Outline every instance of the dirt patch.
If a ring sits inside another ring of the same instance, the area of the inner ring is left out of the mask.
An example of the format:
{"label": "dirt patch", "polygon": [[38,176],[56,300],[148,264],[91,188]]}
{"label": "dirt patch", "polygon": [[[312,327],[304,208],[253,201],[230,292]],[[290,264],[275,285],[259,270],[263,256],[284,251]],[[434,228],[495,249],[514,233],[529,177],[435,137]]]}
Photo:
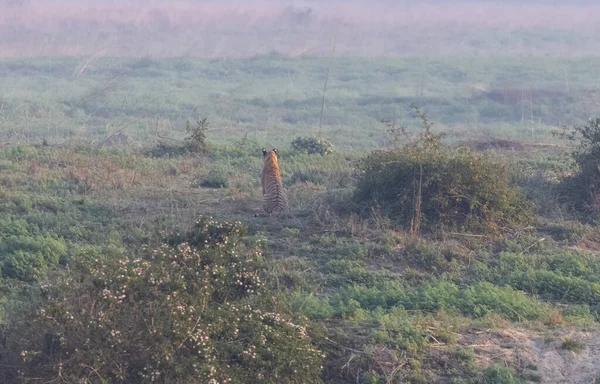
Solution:
{"label": "dirt patch", "polygon": [[[530,342],[531,349],[535,352],[537,370],[538,374],[541,378],[541,383],[564,384],[582,384],[587,383],[594,384],[600,376],[600,332],[597,331],[593,332],[573,332],[564,334],[555,340],[549,340],[541,338],[535,339]],[[581,350],[577,352],[571,351],[563,347],[563,342],[566,338],[573,340],[581,346]]]}
{"label": "dirt patch", "polygon": [[[548,384],[595,384],[595,380],[600,377],[600,330],[586,332],[573,330],[539,331],[520,328],[506,328],[508,329],[472,331],[462,334],[457,342],[459,348],[469,347],[473,349],[475,357],[474,363],[478,368],[483,369],[496,363],[500,363],[511,367],[525,378],[531,378],[536,382]],[[439,384],[452,382],[450,377],[441,374],[435,382]],[[572,341],[578,348],[564,348],[565,340]],[[442,350],[437,349],[434,353],[439,361],[444,359]],[[448,352],[458,346],[448,347]],[[448,353],[447,358],[452,359],[452,353]]]}

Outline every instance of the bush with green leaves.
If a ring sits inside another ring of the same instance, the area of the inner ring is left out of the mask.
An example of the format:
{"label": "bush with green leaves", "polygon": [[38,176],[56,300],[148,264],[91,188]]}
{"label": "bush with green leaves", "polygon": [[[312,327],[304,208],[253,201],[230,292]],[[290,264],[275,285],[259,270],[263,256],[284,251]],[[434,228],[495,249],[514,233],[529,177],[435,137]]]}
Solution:
{"label": "bush with green leaves", "polygon": [[585,125],[576,125],[566,129],[558,135],[576,145],[571,154],[574,166],[572,174],[562,179],[561,183],[563,200],[578,210],[592,212],[596,214],[600,213],[600,118],[589,119]]}
{"label": "bush with green leaves", "polygon": [[484,154],[472,151],[467,148],[453,148],[442,143],[442,135],[435,135],[430,131],[431,126],[425,114],[416,109],[423,122],[423,132],[410,142],[391,150],[373,152],[358,163],[358,181],[354,196],[357,201],[371,208],[380,207],[385,215],[416,232],[423,226],[430,229],[443,227],[458,230],[468,230],[492,232],[500,231],[504,227],[528,222],[530,205],[523,196],[510,182],[510,175],[506,166]]}
{"label": "bush with green leaves", "polygon": [[186,146],[190,152],[195,153],[202,153],[208,151],[208,146],[206,140],[206,133],[208,129],[209,123],[207,118],[203,118],[196,122],[195,126],[192,126],[188,120],[186,123],[186,131],[189,135],[186,139]]}
{"label": "bush with green leaves", "polygon": [[58,378],[64,382],[120,382],[137,383],[152,382],[185,383],[299,383],[319,381],[323,355],[312,343],[308,320],[283,310],[263,276],[262,245],[241,238],[244,231],[241,223],[221,223],[207,218],[199,221],[189,233],[172,236],[169,243],[154,250],[146,250],[141,257],[125,258],[106,256],[92,261],[73,263],[68,271],[40,286],[39,298],[26,310],[16,311],[5,325],[3,337],[1,377],[6,382],[37,380],[48,381]]}
{"label": "bush with green leaves", "polygon": [[291,144],[292,148],[297,151],[304,152],[311,154],[327,155],[333,152],[333,145],[329,141],[322,138],[314,137],[297,137]]}
{"label": "bush with green leaves", "polygon": [[483,370],[483,384],[522,384],[525,382],[519,378],[514,372],[514,370],[506,366],[498,364],[495,364]]}
{"label": "bush with green leaves", "polygon": [[38,280],[45,276],[49,270],[58,266],[60,260],[67,255],[67,246],[64,241],[49,234],[44,235],[26,236],[10,236],[6,238],[0,237],[2,241],[0,244],[0,265],[3,277],[16,279],[27,282]]}

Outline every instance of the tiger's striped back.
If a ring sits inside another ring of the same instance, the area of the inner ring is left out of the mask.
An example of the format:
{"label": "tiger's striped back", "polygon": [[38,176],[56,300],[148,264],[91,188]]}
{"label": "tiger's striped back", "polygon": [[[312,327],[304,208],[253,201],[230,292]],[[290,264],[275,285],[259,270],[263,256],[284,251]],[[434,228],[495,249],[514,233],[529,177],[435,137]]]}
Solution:
{"label": "tiger's striped back", "polygon": [[283,185],[279,168],[276,148],[273,148],[273,150],[268,152],[263,148],[263,169],[261,179],[263,199],[263,208],[266,214],[278,213],[287,208],[288,207],[288,203]]}

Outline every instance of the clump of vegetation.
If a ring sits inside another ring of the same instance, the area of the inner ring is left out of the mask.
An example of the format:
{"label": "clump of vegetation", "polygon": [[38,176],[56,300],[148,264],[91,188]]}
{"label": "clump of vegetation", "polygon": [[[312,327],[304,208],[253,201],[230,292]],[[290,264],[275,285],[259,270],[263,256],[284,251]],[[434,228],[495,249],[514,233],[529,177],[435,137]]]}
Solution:
{"label": "clump of vegetation", "polygon": [[292,148],[297,151],[304,152],[311,154],[327,155],[333,152],[333,145],[329,141],[322,138],[316,137],[297,137],[291,144]]}
{"label": "clump of vegetation", "polygon": [[189,119],[186,123],[185,129],[189,136],[186,137],[183,142],[172,140],[169,142],[161,141],[157,143],[155,147],[148,151],[149,156],[158,158],[163,157],[175,157],[184,155],[189,153],[198,154],[205,154],[208,150],[208,145],[206,141],[206,131],[207,133],[209,123],[206,117],[197,121],[195,126],[191,126]]}
{"label": "clump of vegetation", "polygon": [[563,199],[575,208],[582,211],[592,212],[597,215],[600,211],[600,118],[594,118],[589,120],[583,125],[576,125],[565,130],[557,135],[574,143],[576,148],[571,152],[574,168],[572,175],[564,178],[561,183],[563,195]]}
{"label": "clump of vegetation", "polygon": [[[58,266],[60,260],[66,256],[67,252],[67,247],[63,239],[56,238],[48,234],[32,236],[27,234],[20,236],[12,236],[4,237],[0,232],[0,253],[2,256],[0,258],[1,276],[28,282],[38,280],[45,276],[48,270],[54,267]],[[0,223],[0,228],[4,223]]]}
{"label": "clump of vegetation", "polygon": [[260,383],[281,382],[291,383],[318,382],[321,370],[322,356],[310,339],[307,319],[281,310],[262,274],[264,267],[260,242],[242,241],[243,228],[240,223],[220,223],[205,217],[188,233],[171,237],[170,243],[135,258],[100,257],[90,262],[74,262],[68,272],[39,287],[37,304],[16,312],[5,324],[1,353],[4,364],[0,372],[6,382],[35,379],[50,380],[59,377],[68,382],[96,381],[101,382],[168,382],[205,383],[246,382]]}
{"label": "clump of vegetation", "polygon": [[146,155],[150,157],[157,158],[170,158],[179,157],[189,153],[186,147],[183,146],[178,143],[167,142],[165,141],[160,141],[152,148],[146,151]]}
{"label": "clump of vegetation", "polygon": [[186,146],[190,152],[195,153],[203,153],[208,150],[208,146],[206,142],[206,133],[208,129],[209,123],[206,117],[202,119],[197,121],[194,127],[191,126],[189,119],[186,123],[186,131],[189,135],[185,140]]}
{"label": "clump of vegetation", "polygon": [[566,337],[562,339],[562,348],[566,350],[570,351],[576,354],[580,353],[584,348],[584,345],[580,342],[576,340],[569,338]]}
{"label": "clump of vegetation", "polygon": [[199,186],[206,188],[213,188],[217,189],[222,188],[228,188],[229,186],[230,169],[223,166],[212,168],[207,175],[199,180]]}
{"label": "clump of vegetation", "polygon": [[[358,163],[358,181],[354,196],[360,202],[372,207],[380,206],[384,214],[414,232],[418,232],[422,225],[427,228],[436,228],[443,227],[458,230],[477,230],[495,232],[509,225],[522,224],[528,221],[528,209],[530,205],[516,188],[511,185],[508,169],[488,156],[463,148],[455,149],[442,143],[442,135],[432,133],[431,129],[432,125],[425,114],[414,106],[422,124],[423,131],[413,139],[391,150],[373,152]],[[404,129],[395,132],[399,136],[408,137]]]}
{"label": "clump of vegetation", "polygon": [[503,365],[496,364],[486,368],[483,372],[483,384],[523,384],[524,382],[515,374],[513,370]]}
{"label": "clump of vegetation", "polygon": [[[472,270],[471,281],[476,281],[492,283],[496,286],[500,286],[526,292],[529,296],[521,296],[529,299],[534,296],[539,300],[546,300],[552,302],[559,302],[570,305],[560,310],[557,308],[538,311],[537,319],[549,325],[557,325],[565,323],[585,325],[594,324],[597,318],[596,307],[600,300],[600,285],[598,281],[600,273],[596,255],[587,252],[565,251],[554,249],[535,249],[536,243],[529,240],[529,246],[518,249],[513,242],[505,241],[505,247],[513,247],[517,248],[510,251],[503,251],[498,254],[485,256],[481,254],[482,260],[476,262]],[[513,305],[513,313],[531,319],[522,310],[530,313],[536,301],[522,305],[518,308]],[[501,298],[496,302],[504,308],[507,298]]]}

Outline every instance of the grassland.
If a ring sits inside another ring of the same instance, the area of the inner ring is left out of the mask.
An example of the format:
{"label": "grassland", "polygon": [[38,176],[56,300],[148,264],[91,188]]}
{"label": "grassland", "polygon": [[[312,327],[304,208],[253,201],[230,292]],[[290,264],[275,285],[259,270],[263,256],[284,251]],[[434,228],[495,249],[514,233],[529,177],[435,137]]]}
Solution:
{"label": "grassland", "polygon": [[[211,123],[210,139],[222,143],[245,134],[266,146],[286,146],[295,136],[312,136],[318,133],[324,80],[329,63],[327,58],[292,58],[274,54],[241,59],[99,59],[95,60],[64,58],[8,59],[0,60],[0,140],[7,142],[38,142],[61,143],[68,139],[91,143],[128,141],[130,145],[142,146],[154,142],[161,136],[182,139],[185,121],[207,117]],[[386,146],[385,128],[380,120],[391,119],[402,125],[415,126],[408,106],[415,102],[423,107],[442,131],[459,140],[487,136],[533,141],[549,138],[552,130],[566,124],[578,124],[597,114],[600,108],[599,60],[595,58],[573,59],[495,57],[491,58],[465,57],[432,59],[422,58],[336,58],[331,63],[322,122],[322,133],[341,149],[370,149]]]}
{"label": "grassland", "polygon": [[[575,349],[583,361],[593,358],[599,318],[600,278],[598,246],[600,234],[591,217],[571,211],[559,198],[556,181],[569,172],[566,147],[555,145],[551,131],[565,124],[580,124],[599,112],[598,58],[362,58],[336,57],[332,60],[323,116],[323,134],[337,148],[331,156],[309,155],[289,148],[294,137],[317,135],[327,58],[293,58],[275,54],[237,59],[99,59],[90,61],[68,58],[3,59],[0,63],[0,262],[2,274],[3,325],[9,324],[26,288],[52,281],[77,259],[143,255],[144,246],[157,247],[168,232],[187,231],[201,215],[245,222],[250,236],[267,241],[265,277],[275,282],[278,299],[291,311],[304,314],[315,324],[315,345],[326,355],[322,378],[328,383],[513,383],[549,380],[548,362],[533,351],[555,345],[564,355]],[[352,197],[356,182],[356,161],[370,151],[391,146],[383,119],[390,119],[415,131],[418,127],[408,105],[417,102],[452,143],[468,141],[509,168],[512,180],[535,206],[532,225],[504,229],[500,235],[445,230],[415,236],[376,209],[364,210]],[[276,218],[254,217],[260,209],[260,148],[277,146],[291,210]],[[181,153],[174,150],[185,136],[186,120],[209,119],[208,153]],[[598,373],[581,369],[582,381]]]}

